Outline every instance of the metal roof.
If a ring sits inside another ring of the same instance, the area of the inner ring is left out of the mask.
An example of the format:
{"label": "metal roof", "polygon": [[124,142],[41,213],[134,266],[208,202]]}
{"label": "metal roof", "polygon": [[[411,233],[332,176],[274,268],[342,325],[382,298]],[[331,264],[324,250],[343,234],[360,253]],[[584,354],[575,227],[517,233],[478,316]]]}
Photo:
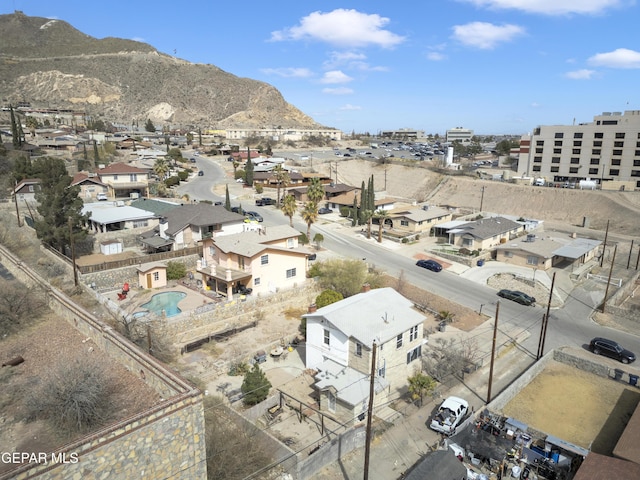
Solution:
{"label": "metal roof", "polygon": [[125,205],[118,206],[115,202],[98,202],[85,204],[82,209],[82,214],[91,213],[90,218],[93,222],[104,225],[126,221],[141,220],[145,219],[156,218],[156,213]]}

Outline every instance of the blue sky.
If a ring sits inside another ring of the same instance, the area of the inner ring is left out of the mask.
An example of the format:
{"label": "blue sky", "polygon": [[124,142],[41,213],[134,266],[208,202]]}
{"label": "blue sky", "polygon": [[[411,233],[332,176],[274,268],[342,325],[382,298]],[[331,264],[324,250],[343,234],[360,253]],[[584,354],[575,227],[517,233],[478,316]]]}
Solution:
{"label": "blue sky", "polygon": [[640,36],[637,24],[640,14],[636,0],[518,0],[354,1],[350,2],[283,0],[273,2],[193,0],[186,2],[148,1],[144,0],[100,2],[25,0],[5,0],[0,7],[0,14],[21,10],[27,15],[61,19],[96,39],[110,36],[144,41],[162,52],[193,62],[212,64],[234,75],[264,81],[276,87],[287,101],[324,125],[350,131],[376,133],[381,130],[405,128],[421,129],[429,133],[442,133],[453,127],[471,128],[478,134],[518,134],[530,132],[535,126],[587,122],[602,112],[640,109]]}

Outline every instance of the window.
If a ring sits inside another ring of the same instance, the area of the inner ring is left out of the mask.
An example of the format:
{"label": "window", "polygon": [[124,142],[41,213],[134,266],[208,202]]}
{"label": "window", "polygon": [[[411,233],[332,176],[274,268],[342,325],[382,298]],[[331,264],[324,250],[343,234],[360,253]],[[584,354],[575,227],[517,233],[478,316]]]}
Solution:
{"label": "window", "polygon": [[594,141],[593,144],[594,147],[601,147],[603,142],[601,141]]}
{"label": "window", "polygon": [[597,168],[590,168],[589,170],[589,174],[592,175],[596,175],[598,174],[598,170],[600,169]]}
{"label": "window", "polygon": [[612,159],[611,162],[612,165],[617,166],[621,165],[621,159]]}
{"label": "window", "polygon": [[386,374],[386,360],[385,360],[380,368],[379,367],[377,373],[378,377],[385,378]]}
{"label": "window", "polygon": [[294,248],[295,244],[294,239],[292,238],[288,238],[287,241],[287,248]]}
{"label": "window", "polygon": [[600,159],[598,158],[591,158],[590,160],[590,164],[593,165],[599,165],[600,161]]}
{"label": "window", "polygon": [[605,135],[601,132],[598,132],[594,133],[594,138],[597,138],[602,139],[604,136]]}
{"label": "window", "polygon": [[618,132],[615,134],[615,138],[618,139],[624,139],[625,137],[625,133],[623,132]]}
{"label": "window", "polygon": [[528,256],[527,257],[527,264],[530,265],[538,265],[538,257],[536,256],[530,255]]}
{"label": "window", "polygon": [[563,133],[557,133],[559,132],[555,133],[555,138],[563,138]]}
{"label": "window", "polygon": [[408,364],[416,360],[421,357],[421,346],[419,346],[407,352],[407,364]]}
{"label": "window", "polygon": [[635,177],[640,177],[640,170],[632,170],[630,176]]}
{"label": "window", "polygon": [[113,176],[113,180],[116,181],[118,180],[118,175],[116,174],[114,175]]}
{"label": "window", "polygon": [[559,157],[552,157],[552,163],[560,163],[561,158]]}
{"label": "window", "polygon": [[260,277],[255,277],[253,281],[255,287],[256,286],[260,285],[261,282]]}
{"label": "window", "polygon": [[288,269],[286,272],[286,278],[291,278],[296,276],[296,268],[291,268],[293,269]]}
{"label": "window", "polygon": [[582,146],[582,141],[578,140],[577,140],[573,142],[573,146],[575,147],[579,147]]}
{"label": "window", "polygon": [[540,172],[541,170],[541,166],[539,165],[534,165],[533,167],[533,171],[536,172]]}
{"label": "window", "polygon": [[362,357],[362,344],[358,342],[356,342],[355,349],[355,355],[358,357]]}
{"label": "window", "polygon": [[553,151],[554,154],[560,154],[562,153],[562,149],[560,148],[554,148]]}
{"label": "window", "polygon": [[159,281],[160,278],[159,273],[160,272],[154,272],[153,275],[153,280],[155,281]]}
{"label": "window", "polygon": [[130,174],[130,176],[129,181],[132,182],[137,182],[137,174]]}
{"label": "window", "polygon": [[409,332],[409,340],[410,342],[415,340],[418,336],[418,326],[414,326],[413,328],[412,326]]}
{"label": "window", "polygon": [[555,173],[559,172],[559,167],[557,166],[552,166],[550,169],[551,172]]}
{"label": "window", "polygon": [[635,156],[640,156],[640,150],[635,150],[634,155]]}
{"label": "window", "polygon": [[569,169],[569,173],[573,174],[577,174],[579,169],[579,167],[572,167]]}
{"label": "window", "polygon": [[[618,121],[616,120],[603,120],[602,123],[602,125],[617,125],[618,123]],[[623,136],[622,138],[624,138]]]}
{"label": "window", "polygon": [[601,149],[592,149],[592,154],[595,155],[600,155],[601,153]]}
{"label": "window", "polygon": [[614,143],[614,147],[619,148],[623,148],[624,146],[624,142],[622,141],[615,141]]}
{"label": "window", "polygon": [[536,153],[540,154],[543,153],[543,148],[536,148],[535,150],[535,154]]}
{"label": "window", "polygon": [[137,221],[133,221],[132,224],[133,228],[137,228],[146,227],[148,226],[148,221],[146,220],[139,220]]}
{"label": "window", "polygon": [[328,329],[324,329],[324,344],[328,346],[330,345],[330,332]]}
{"label": "window", "polygon": [[610,169],[609,174],[611,176],[619,176],[619,169]]}
{"label": "window", "polygon": [[503,254],[504,252],[504,257],[508,258],[512,258],[513,256],[513,252],[509,251],[504,251]]}
{"label": "window", "polygon": [[209,255],[213,257],[217,256],[216,255],[216,248],[213,246],[209,246]]}
{"label": "window", "polygon": [[573,154],[575,155],[579,155],[581,153],[581,149],[577,148],[574,148],[572,151]]}
{"label": "window", "polygon": [[622,150],[616,149],[615,148],[612,152],[612,155],[621,156],[622,154]]}
{"label": "window", "polygon": [[396,343],[396,347],[399,348],[401,348],[403,343],[403,335],[401,334],[400,333],[397,337]]}
{"label": "window", "polygon": [[267,255],[262,255],[261,258],[261,265],[265,265],[269,263],[268,257],[268,253]]}
{"label": "window", "polygon": [[[544,146],[544,140],[537,140],[536,143],[537,146]],[[639,137],[640,139],[640,136]]]}
{"label": "window", "polygon": [[640,166],[640,160],[636,159],[634,159],[633,162],[633,166]]}
{"label": "window", "polygon": [[403,226],[408,227],[409,225],[409,224],[408,220],[401,220],[401,226]]}
{"label": "window", "polygon": [[537,156],[535,157],[534,158],[534,163],[540,163],[542,162],[542,158],[541,156]]}
{"label": "window", "polygon": [[580,163],[580,159],[576,157],[572,157],[574,158],[571,158],[570,163],[573,164],[578,164]]}
{"label": "window", "polygon": [[30,192],[34,192],[34,187],[33,185],[29,185],[28,187],[28,191]]}
{"label": "window", "polygon": [[581,132],[575,132],[574,134],[574,138],[583,138],[583,133]]}

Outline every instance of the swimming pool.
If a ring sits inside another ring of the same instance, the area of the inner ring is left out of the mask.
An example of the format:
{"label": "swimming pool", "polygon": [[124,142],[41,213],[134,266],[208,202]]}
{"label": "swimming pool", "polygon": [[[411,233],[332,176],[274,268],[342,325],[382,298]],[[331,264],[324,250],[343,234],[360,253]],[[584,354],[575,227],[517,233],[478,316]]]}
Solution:
{"label": "swimming pool", "polygon": [[[154,313],[159,316],[165,315],[167,317],[178,315],[182,310],[177,305],[179,301],[186,297],[186,292],[171,291],[169,292],[165,292],[153,295],[150,301],[140,306],[140,308],[146,309]],[[141,313],[140,311],[135,313]]]}

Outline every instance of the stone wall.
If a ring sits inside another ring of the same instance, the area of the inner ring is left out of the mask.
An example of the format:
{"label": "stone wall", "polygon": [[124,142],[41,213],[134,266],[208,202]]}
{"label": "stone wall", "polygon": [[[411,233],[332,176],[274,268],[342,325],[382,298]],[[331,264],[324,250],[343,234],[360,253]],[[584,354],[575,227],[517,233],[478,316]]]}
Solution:
{"label": "stone wall", "polygon": [[164,401],[148,410],[120,422],[110,425],[58,450],[55,454],[65,454],[67,459],[78,458],[76,463],[26,463],[0,476],[0,480],[36,478],[52,479],[111,478],[149,478],[206,479],[206,456],[204,426],[203,397],[201,392],[153,358],[145,354],[107,325],[73,302],[61,292],[51,286],[0,244],[0,261],[17,279],[28,287],[39,286],[47,292],[47,298],[50,308],[94,342],[99,349],[140,377],[163,397]]}

